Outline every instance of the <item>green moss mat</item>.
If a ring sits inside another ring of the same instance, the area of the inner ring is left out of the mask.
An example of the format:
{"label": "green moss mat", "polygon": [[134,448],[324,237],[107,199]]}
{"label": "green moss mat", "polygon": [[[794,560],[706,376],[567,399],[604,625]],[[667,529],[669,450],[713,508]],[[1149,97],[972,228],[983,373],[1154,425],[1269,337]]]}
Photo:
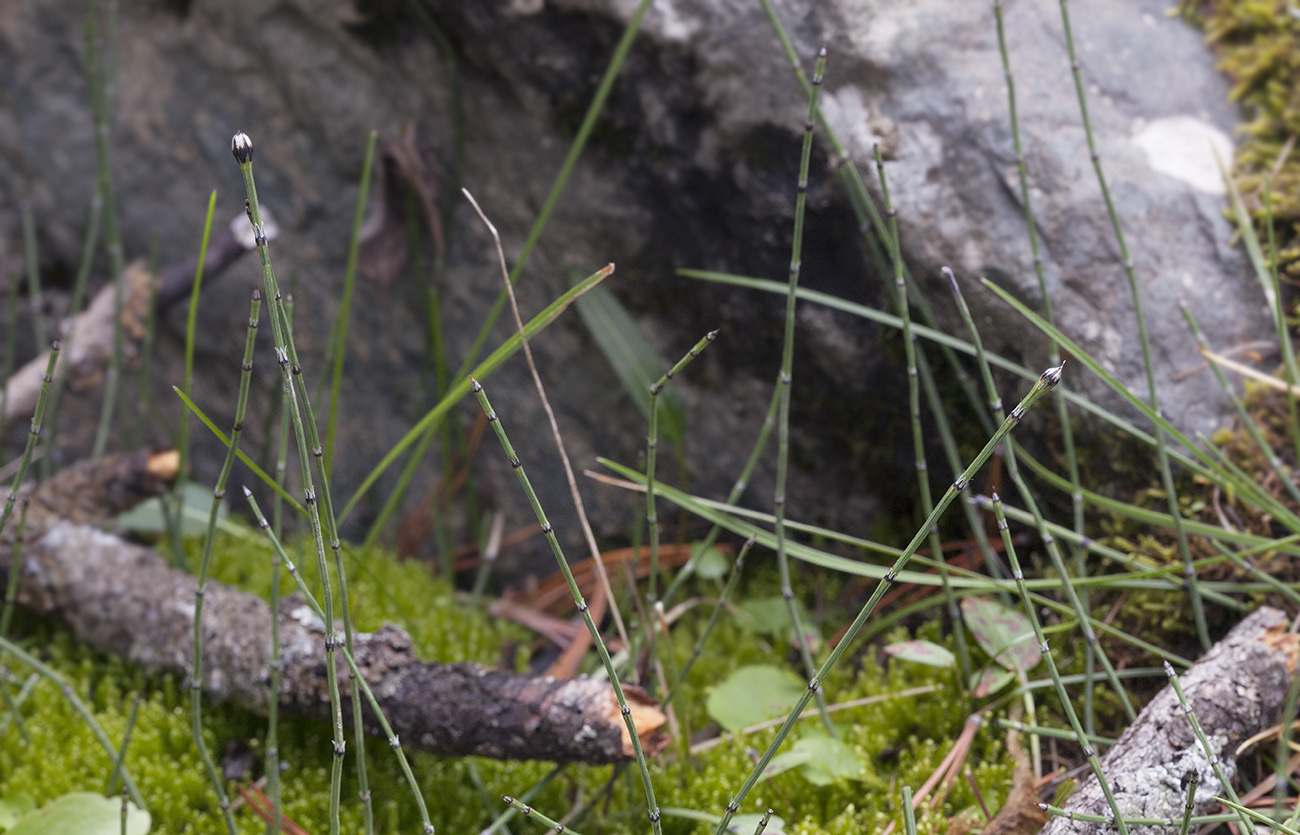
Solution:
{"label": "green moss mat", "polygon": [[[883,669],[867,657],[858,668],[835,672],[825,684],[830,701],[840,702],[934,683],[936,693],[891,700],[835,715],[844,737],[868,765],[859,778],[817,787],[792,770],[758,785],[744,811],[774,807],[792,833],[874,831],[899,815],[899,786],[920,786],[942,759],[966,719],[963,700],[953,698],[954,673],[902,662]],[[126,763],[150,807],[156,832],[219,833],[223,828],[191,739],[187,695],[175,677],[146,678],[129,664],[90,652],[54,626],[35,625],[24,642],[61,672],[90,705],[112,740],[121,741],[137,691],[143,693]],[[399,563],[377,552],[350,555],[350,589],[359,627],[369,631],[388,619],[410,630],[425,658],[495,663],[504,640],[527,636],[465,607],[419,563]],[[23,707],[23,726],[10,721],[0,736],[0,796],[24,791],[41,803],[74,790],[104,791],[113,764],[55,686],[41,681]],[[500,794],[520,795],[552,769],[549,764],[444,759],[415,753],[412,762],[438,832],[478,832],[502,809]],[[660,806],[720,813],[774,733],[769,729],[677,761],[674,749],[652,768]],[[570,823],[581,832],[644,832],[644,797],[634,769],[570,767],[533,800],[533,806],[557,818],[581,802],[588,810]],[[280,740],[286,813],[313,833],[327,832],[331,735],[323,723],[282,721]],[[703,707],[708,691],[741,665],[773,662],[772,645],[728,617],[717,631],[683,689],[684,723],[697,730],[709,721]],[[378,831],[418,831],[418,814],[394,757],[376,740],[367,747]],[[262,593],[269,585],[269,554],[257,538],[226,537],[216,546],[215,577]],[[229,706],[205,706],[206,739],[219,758],[231,740],[248,740],[260,757],[265,720]],[[1010,764],[999,742],[982,730],[970,761],[986,801],[996,808],[1010,782]],[[700,606],[673,629],[673,650],[679,664],[685,661],[710,607]],[[970,787],[960,780],[941,811],[921,821],[921,832],[941,831],[946,817],[975,804]],[[344,778],[343,831],[361,830],[361,810],[351,767]],[[666,833],[706,831],[706,824],[666,814]],[[236,815],[243,832],[262,832],[262,822],[246,809]],[[760,565],[749,593],[762,593],[772,583]],[[818,734],[818,721],[803,722],[795,733]],[[511,824],[515,833],[531,831],[536,824],[519,819]],[[938,627],[926,627],[922,636],[938,640]],[[471,770],[476,769],[484,790],[475,790]]]}
{"label": "green moss mat", "polygon": [[1300,131],[1300,22],[1288,0],[1183,0],[1178,9],[1185,17],[1203,28],[1208,42],[1220,57],[1219,68],[1234,82],[1230,97],[1244,108],[1248,122],[1240,129],[1244,137],[1237,154],[1234,176],[1255,221],[1261,241],[1266,241],[1264,187],[1271,176],[1271,207],[1277,238],[1280,268],[1293,277],[1300,276],[1300,155],[1293,146]]}

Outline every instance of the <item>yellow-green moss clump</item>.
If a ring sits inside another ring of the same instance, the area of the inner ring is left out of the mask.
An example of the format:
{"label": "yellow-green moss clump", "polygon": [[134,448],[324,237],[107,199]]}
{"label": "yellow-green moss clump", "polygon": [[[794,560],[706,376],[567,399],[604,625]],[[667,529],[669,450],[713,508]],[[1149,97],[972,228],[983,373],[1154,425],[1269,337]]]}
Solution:
{"label": "yellow-green moss clump", "polygon": [[1300,277],[1300,155],[1294,151],[1295,136],[1300,135],[1300,23],[1289,0],[1184,0],[1179,7],[1184,16],[1203,27],[1207,39],[1220,58],[1219,67],[1233,83],[1230,99],[1243,105],[1248,121],[1241,130],[1245,138],[1237,154],[1234,176],[1256,222],[1261,240],[1266,242],[1264,184],[1271,176],[1271,200],[1281,264],[1288,274]]}
{"label": "yellow-green moss clump", "polygon": [[[756,786],[743,811],[776,808],[789,833],[854,833],[877,830],[892,818],[901,826],[899,786],[918,786],[931,774],[958,735],[967,710],[950,671],[897,662],[882,670],[868,657],[831,674],[825,685],[834,703],[934,683],[934,693],[897,698],[835,715],[844,738],[865,763],[857,777],[817,787],[792,769]],[[33,625],[24,643],[58,669],[89,704],[113,741],[121,741],[137,693],[142,693],[126,764],[150,807],[156,832],[219,833],[224,828],[191,740],[187,693],[175,677],[146,678],[126,662],[93,654],[54,626]],[[348,555],[349,588],[359,628],[371,630],[387,619],[409,630],[424,658],[497,663],[505,640],[527,636],[466,607],[423,566],[376,552]],[[27,792],[41,804],[72,790],[104,791],[113,763],[54,685],[41,681],[22,707],[23,724],[8,721],[0,735],[0,796]],[[438,832],[478,832],[503,808],[501,794],[521,795],[552,769],[550,764],[443,759],[416,753],[411,760]],[[720,814],[775,732],[767,729],[679,759],[676,746],[652,768],[666,833],[704,832],[710,825],[679,815],[677,809]],[[532,800],[534,807],[558,817],[581,804],[586,810],[569,823],[578,831],[616,833],[645,831],[644,795],[634,769],[569,767]],[[280,723],[286,813],[311,832],[328,832],[330,732],[323,724],[294,720]],[[727,617],[683,688],[684,723],[697,730],[710,721],[703,707],[708,691],[741,665],[774,662],[786,654],[775,637],[772,645]],[[417,810],[393,755],[376,741],[367,748],[378,831],[419,831]],[[269,555],[260,537],[224,537],[216,548],[214,577],[263,594],[269,586]],[[265,720],[228,706],[205,706],[205,735],[217,758],[231,741],[246,741],[261,758]],[[1010,763],[1000,744],[982,730],[970,759],[985,800],[996,808],[1010,780]],[[945,818],[976,803],[966,781],[959,781],[942,809],[921,819],[921,833],[942,832]],[[680,669],[709,610],[701,605],[674,628],[671,647]],[[361,831],[361,813],[353,770],[349,766],[343,784],[344,831]],[[245,808],[236,815],[242,832],[263,832],[263,823]],[[752,593],[770,586],[767,567],[755,565]],[[803,722],[793,735],[819,733],[819,721]],[[514,832],[529,833],[536,824],[515,820]],[[928,627],[923,637],[938,640],[938,627]],[[300,561],[307,574],[315,558]]]}

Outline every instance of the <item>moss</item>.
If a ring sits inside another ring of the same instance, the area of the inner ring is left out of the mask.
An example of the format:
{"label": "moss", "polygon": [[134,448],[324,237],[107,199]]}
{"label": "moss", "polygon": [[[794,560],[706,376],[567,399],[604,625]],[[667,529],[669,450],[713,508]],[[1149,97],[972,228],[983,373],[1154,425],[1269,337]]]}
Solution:
{"label": "moss", "polygon": [[[960,730],[967,708],[955,693],[954,672],[900,662],[883,668],[867,657],[843,665],[826,680],[826,692],[835,703],[933,683],[935,693],[895,699],[835,714],[844,738],[868,764],[859,779],[816,787],[791,770],[757,786],[745,805],[745,812],[772,806],[786,821],[786,832],[861,832],[900,816],[897,785],[919,786],[937,766]],[[150,807],[156,832],[219,833],[223,825],[191,741],[187,692],[175,677],[146,678],[128,663],[90,652],[57,627],[37,624],[25,639],[86,698],[111,738],[120,741],[137,692],[142,700],[126,762]],[[350,555],[351,599],[360,629],[374,629],[384,618],[404,624],[426,658],[495,662],[503,640],[523,634],[459,604],[447,586],[431,578],[424,566],[378,552]],[[25,791],[42,803],[73,790],[103,791],[113,764],[54,686],[42,681],[23,708],[28,742],[13,723],[0,736],[0,795]],[[435,825],[442,832],[478,831],[501,809],[500,794],[520,795],[552,769],[551,764],[446,759],[415,753],[412,763]],[[719,813],[753,766],[754,752],[771,743],[774,729],[728,741],[682,760],[667,755],[652,767],[660,806]],[[532,800],[535,807],[561,817],[583,798],[589,811],[571,822],[576,829],[612,833],[644,831],[643,793],[634,769],[571,767]],[[328,728],[320,723],[291,719],[280,724],[286,813],[310,832],[327,831],[331,747]],[[697,729],[710,722],[703,707],[708,691],[741,664],[774,662],[774,647],[727,617],[684,686],[685,722]],[[413,831],[419,814],[394,757],[380,744],[368,747],[371,785],[380,832]],[[259,538],[226,536],[216,545],[214,577],[262,593],[269,584],[269,554]],[[229,706],[205,705],[204,734],[218,758],[230,741],[246,741],[260,758],[265,720]],[[981,731],[970,760],[986,801],[997,804],[1010,780],[1011,763],[989,731]],[[921,833],[941,832],[946,818],[975,804],[969,785],[960,780],[941,810],[920,820]],[[691,611],[672,632],[672,648],[679,664],[685,661],[709,611],[705,605]],[[360,831],[361,813],[353,771],[345,769],[342,824],[349,831]],[[753,595],[776,590],[773,567],[756,565],[748,584]],[[665,833],[704,832],[708,825],[668,815]],[[242,831],[260,832],[263,824],[247,809],[236,814]],[[818,733],[815,719],[798,727],[786,747],[801,733]],[[921,628],[919,636],[941,641],[937,624]],[[844,578],[831,576],[825,593],[830,600]],[[472,768],[483,782],[483,794],[473,788]],[[831,611],[825,629],[844,617]],[[517,833],[531,830],[527,822],[514,825]],[[315,558],[301,561],[308,575]]]}
{"label": "moss", "polygon": [[1230,98],[1242,105],[1249,121],[1239,130],[1245,137],[1237,153],[1234,177],[1250,209],[1262,241],[1266,241],[1263,184],[1272,176],[1271,199],[1281,267],[1292,276],[1300,275],[1300,155],[1291,152],[1291,144],[1300,132],[1300,25],[1286,0],[1184,0],[1179,7],[1184,16],[1201,26],[1220,59],[1219,67],[1233,82]]}

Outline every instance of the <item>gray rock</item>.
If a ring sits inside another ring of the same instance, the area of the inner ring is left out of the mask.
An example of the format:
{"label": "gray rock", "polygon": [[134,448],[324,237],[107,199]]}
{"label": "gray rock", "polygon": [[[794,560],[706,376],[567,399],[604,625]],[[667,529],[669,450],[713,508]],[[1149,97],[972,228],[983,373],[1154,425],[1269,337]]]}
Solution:
{"label": "gray rock", "polygon": [[[156,243],[162,263],[180,260],[197,248],[208,192],[216,188],[220,223],[241,211],[243,194],[228,142],[237,128],[254,137],[259,191],[281,222],[272,255],[282,284],[293,287],[306,380],[315,382],[338,303],[364,143],[371,128],[386,142],[411,132],[441,212],[450,217],[442,309],[448,355],[458,364],[501,285],[488,235],[456,191],[455,88],[466,107],[464,163],[458,171],[502,232],[508,258],[516,259],[632,7],[631,0],[427,2],[428,13],[455,51],[456,68],[405,4],[235,0],[219,4],[123,4],[120,19],[112,162],[127,253],[141,257]],[[611,260],[619,267],[607,285],[632,311],[666,362],[675,360],[708,329],[722,328],[720,339],[676,384],[686,406],[692,490],[725,496],[758,430],[780,357],[782,299],[677,278],[674,268],[697,267],[783,279],[788,265],[799,142],[807,103],[761,10],[749,2],[656,2],[589,145],[518,285],[526,315],[564,291],[571,271],[588,274]],[[806,67],[823,40],[830,46],[825,112],[870,182],[870,142],[885,135],[906,253],[951,328],[961,334],[937,282],[937,266],[948,263],[964,278],[989,345],[1036,368],[1045,364],[1045,343],[969,278],[986,273],[1031,302],[1038,298],[1020,212],[991,8],[986,4],[837,2],[777,4]],[[1228,239],[1219,196],[1158,170],[1136,139],[1159,120],[1183,116],[1230,133],[1235,118],[1197,33],[1163,17],[1163,3],[1098,0],[1074,11],[1099,147],[1135,259],[1155,349],[1163,408],[1189,429],[1206,430],[1225,408],[1205,374],[1174,384],[1168,375],[1197,361],[1173,302],[1185,296],[1218,346],[1268,334],[1260,295]],[[912,457],[902,404],[905,390],[897,336],[846,315],[803,304],[796,361],[791,517],[862,533],[880,511],[911,526]],[[1007,10],[1025,139],[1053,297],[1062,326],[1142,392],[1131,305],[1082,138],[1054,6],[1012,3]],[[34,210],[56,305],[78,258],[95,172],[77,0],[5,5],[0,14],[0,57],[12,80],[0,93],[0,188]],[[422,370],[422,288],[404,272],[389,283],[364,281],[351,323],[335,475],[339,503],[437,396]],[[569,313],[535,341],[534,349],[579,471],[602,455],[633,464],[644,445],[644,423],[575,314]],[[814,155],[803,273],[804,285],[892,310],[888,287],[876,276],[823,142]],[[224,425],[234,401],[249,289],[261,279],[253,258],[204,292],[200,321],[198,400]],[[583,555],[548,431],[520,358],[484,381],[573,557]],[[179,380],[184,313],[169,315],[159,341],[151,441],[167,442],[179,408],[167,387]],[[507,509],[511,527],[531,519],[494,440],[478,451],[484,497]],[[245,444],[262,461],[276,371],[264,333]],[[599,537],[623,537],[632,517],[632,496],[583,483]],[[62,421],[68,457],[87,447],[99,401],[94,393],[68,399]],[[0,277],[21,273],[21,237],[14,202],[0,209]],[[361,533],[397,480],[394,469],[360,505],[345,531]],[[196,475],[211,480],[222,451],[202,437]],[[1113,409],[1119,401],[1080,371],[1069,383]],[[772,465],[752,480],[751,502],[770,508]],[[412,497],[428,494],[440,471],[431,461],[417,477]],[[550,557],[539,543],[515,565],[545,567]],[[466,428],[478,409],[468,400],[453,415]],[[504,317],[488,341],[495,346],[512,332]]]}

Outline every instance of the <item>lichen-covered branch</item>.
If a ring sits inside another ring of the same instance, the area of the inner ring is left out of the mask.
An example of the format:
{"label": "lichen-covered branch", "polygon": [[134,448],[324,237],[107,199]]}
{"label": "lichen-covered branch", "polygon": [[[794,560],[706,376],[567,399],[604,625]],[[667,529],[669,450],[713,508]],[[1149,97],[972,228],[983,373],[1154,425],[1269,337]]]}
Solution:
{"label": "lichen-covered branch", "polygon": [[[82,642],[127,658],[153,671],[187,674],[192,650],[195,583],[193,576],[169,568],[165,557],[93,526],[162,488],[175,475],[176,453],[137,453],[79,464],[31,490],[19,591],[19,603],[64,622]],[[406,633],[387,625],[376,633],[356,636],[356,661],[403,744],[442,755],[605,763],[629,760],[633,748],[609,684],[585,679],[533,678],[466,664],[445,665],[418,661]],[[263,714],[269,705],[271,611],[261,598],[210,581],[203,610],[203,688],[211,699],[230,701]],[[328,714],[323,626],[301,599],[287,598],[279,611],[282,686],[277,697],[282,711],[324,719]],[[668,744],[663,715],[654,700],[626,687],[643,747],[655,754]],[[12,543],[8,532],[0,540],[0,578],[7,570]],[[378,734],[378,725],[365,707],[367,729]],[[347,670],[340,658],[340,681],[347,682]]]}
{"label": "lichen-covered branch", "polygon": [[[1287,632],[1288,620],[1283,612],[1265,606],[1248,617],[1179,678],[1189,702],[1227,773],[1234,774],[1238,745],[1278,721],[1287,688],[1300,652],[1300,636]],[[1102,768],[1124,817],[1181,820],[1186,800],[1185,774],[1196,773],[1201,777],[1196,797],[1196,814],[1202,814],[1222,790],[1171,687],[1166,687],[1152,700],[1102,760]],[[1105,815],[1110,812],[1095,777],[1086,778],[1064,807],[1077,814]],[[1088,835],[1111,831],[1109,825],[1055,817],[1042,829],[1042,835]],[[1180,830],[1177,824],[1170,827],[1131,827],[1129,832],[1173,835]]]}

